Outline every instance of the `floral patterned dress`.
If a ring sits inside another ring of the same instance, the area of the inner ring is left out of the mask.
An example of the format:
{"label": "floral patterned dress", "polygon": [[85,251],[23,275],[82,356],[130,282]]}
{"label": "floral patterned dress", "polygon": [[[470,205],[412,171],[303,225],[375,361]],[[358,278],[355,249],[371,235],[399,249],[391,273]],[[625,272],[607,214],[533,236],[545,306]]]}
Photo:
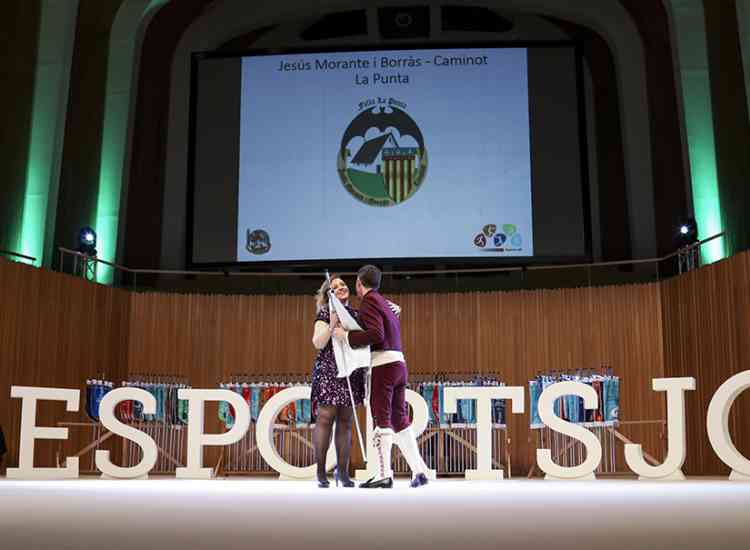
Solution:
{"label": "floral patterned dress", "polygon": [[[312,377],[311,397],[313,414],[317,414],[317,407],[321,405],[352,407],[346,378],[338,378],[336,361],[330,339],[325,347],[319,351],[314,363]],[[355,405],[363,402],[365,394],[364,379],[365,369],[357,369],[350,377]],[[323,306],[314,321],[324,321],[327,325],[330,321],[330,314],[327,306]],[[356,310],[346,306],[349,313],[356,319],[357,315]]]}

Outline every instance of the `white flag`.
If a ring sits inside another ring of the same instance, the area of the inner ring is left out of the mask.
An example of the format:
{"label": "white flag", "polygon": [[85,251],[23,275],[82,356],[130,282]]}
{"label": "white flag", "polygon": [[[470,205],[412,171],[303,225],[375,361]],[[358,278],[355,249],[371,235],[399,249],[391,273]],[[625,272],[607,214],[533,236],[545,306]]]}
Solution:
{"label": "white flag", "polygon": [[[347,340],[338,340],[333,338],[332,343],[338,371],[337,376],[341,378],[349,376],[357,369],[370,366],[371,359],[370,346],[358,348],[352,348],[349,344]],[[329,296],[329,309],[336,312],[343,328],[348,331],[357,330],[363,330],[332,291]]]}

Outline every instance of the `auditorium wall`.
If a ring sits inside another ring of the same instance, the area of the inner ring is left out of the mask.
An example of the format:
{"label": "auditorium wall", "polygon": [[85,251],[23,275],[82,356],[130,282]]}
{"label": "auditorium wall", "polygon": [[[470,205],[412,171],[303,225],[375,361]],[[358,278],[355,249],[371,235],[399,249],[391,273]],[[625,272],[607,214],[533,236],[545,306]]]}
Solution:
{"label": "auditorium wall", "polygon": [[[85,410],[85,379],[97,377],[120,381],[126,376],[129,304],[129,294],[121,290],[90,283],[79,278],[0,259],[0,422],[10,449],[3,466],[17,464],[20,420],[20,400],[10,398],[10,385],[73,388],[81,388],[81,410]],[[38,425],[56,426],[58,422],[81,422],[86,420],[85,413],[68,413],[63,402],[39,402]],[[37,466],[54,466],[60,446],[56,441],[39,441],[35,455]],[[70,441],[64,446],[68,450],[79,451],[91,441],[92,428],[70,427]],[[111,440],[102,447],[117,452],[116,442]],[[91,465],[81,459],[81,470]]]}
{"label": "auditorium wall", "polygon": [[[704,427],[708,400],[720,383],[746,367],[750,346],[745,335],[750,327],[750,255],[743,253],[730,259],[660,283],[552,290],[393,295],[403,308],[404,348],[412,374],[495,374],[509,385],[523,385],[538,372],[609,366],[623,379],[621,418],[625,421],[662,420],[665,414],[663,395],[651,391],[651,379],[666,376],[696,376],[698,390],[688,397],[688,474],[721,474],[727,471],[710,450]],[[233,374],[309,374],[315,353],[310,341],[314,316],[313,297],[136,293],[88,283],[78,278],[1,260],[0,273],[0,420],[11,448],[5,466],[17,462],[20,402],[9,398],[11,385],[53,386],[84,389],[85,378],[106,376],[118,383],[130,373],[186,375],[193,386],[211,388]],[[514,475],[524,474],[535,461],[527,414],[514,416],[509,427]],[[660,459],[664,443],[658,426],[625,424],[620,431]],[[750,449],[750,424],[739,419],[747,416],[750,398],[741,396],[732,415],[732,431],[740,451]],[[66,413],[61,403],[45,404],[40,408],[39,424],[85,420],[85,413]],[[58,443],[40,442],[37,461],[39,465],[54,465]],[[64,449],[68,451],[83,448],[90,434],[76,427]],[[207,429],[220,430],[214,408],[209,407]],[[207,450],[206,464],[214,463],[218,450]]]}

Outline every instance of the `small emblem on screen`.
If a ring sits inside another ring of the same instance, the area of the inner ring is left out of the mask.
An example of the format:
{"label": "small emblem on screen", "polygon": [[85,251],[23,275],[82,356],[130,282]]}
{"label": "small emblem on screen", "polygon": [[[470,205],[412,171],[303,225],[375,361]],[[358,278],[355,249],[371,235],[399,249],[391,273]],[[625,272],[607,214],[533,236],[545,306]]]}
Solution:
{"label": "small emblem on screen", "polygon": [[485,224],[481,232],[473,237],[473,244],[484,252],[494,252],[498,253],[507,252],[518,252],[522,250],[523,239],[517,228],[514,224],[504,224],[500,226],[500,231],[497,224]]}
{"label": "small emblem on screen", "polygon": [[271,243],[269,234],[265,230],[261,229],[251,230],[247,228],[247,238],[246,249],[251,253],[257,255],[265,254],[271,250]]}

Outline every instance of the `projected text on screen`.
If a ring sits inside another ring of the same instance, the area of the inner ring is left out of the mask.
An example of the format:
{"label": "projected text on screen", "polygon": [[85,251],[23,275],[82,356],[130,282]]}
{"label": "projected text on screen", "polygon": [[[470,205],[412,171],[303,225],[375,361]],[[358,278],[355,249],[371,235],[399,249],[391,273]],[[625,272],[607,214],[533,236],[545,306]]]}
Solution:
{"label": "projected text on screen", "polygon": [[530,137],[527,50],[523,48],[428,50],[254,56],[242,58],[240,146],[237,223],[237,261],[273,261],[370,258],[533,257]]}

